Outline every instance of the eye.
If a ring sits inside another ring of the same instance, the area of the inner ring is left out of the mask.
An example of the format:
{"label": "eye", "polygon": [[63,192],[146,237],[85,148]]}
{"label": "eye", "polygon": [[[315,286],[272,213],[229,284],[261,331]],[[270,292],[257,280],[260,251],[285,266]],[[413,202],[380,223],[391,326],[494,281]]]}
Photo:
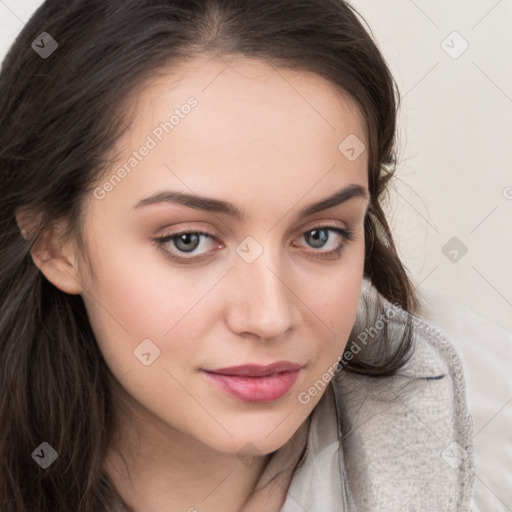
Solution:
{"label": "eye", "polygon": [[181,258],[178,256],[171,255],[168,246],[170,245],[174,246],[173,251],[189,254],[193,254],[196,249],[205,245],[206,244],[201,244],[203,238],[208,242],[213,243],[214,238],[208,233],[200,231],[187,230],[175,234],[169,235],[155,239],[155,242],[157,246],[177,259],[193,259],[189,257]]}
{"label": "eye", "polygon": [[[181,263],[198,262],[203,260],[203,257],[210,257],[214,251],[208,250],[208,246],[220,248],[222,246],[214,236],[206,232],[194,230],[186,230],[181,232],[168,235],[154,239],[155,245],[167,255],[170,259]],[[311,251],[313,257],[328,258],[338,258],[347,243],[355,238],[354,232],[348,229],[344,229],[337,226],[324,225],[315,227],[299,235],[305,239],[307,244],[315,250]],[[332,247],[327,250],[318,250],[330,244]],[[190,256],[179,256],[180,253],[192,255]],[[194,252],[198,249],[203,249],[202,251]]]}
{"label": "eye", "polygon": [[334,258],[339,257],[342,251],[348,242],[355,239],[355,233],[351,230],[329,225],[317,226],[307,231],[301,235],[309,246],[315,249],[321,249],[328,246],[327,250],[317,250],[313,251],[316,257],[332,257]]}

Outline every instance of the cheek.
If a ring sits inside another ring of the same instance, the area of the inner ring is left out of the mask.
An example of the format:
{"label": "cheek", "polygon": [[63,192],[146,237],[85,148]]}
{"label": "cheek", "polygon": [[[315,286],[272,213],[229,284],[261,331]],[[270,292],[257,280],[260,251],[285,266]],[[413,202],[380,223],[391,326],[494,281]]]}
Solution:
{"label": "cheek", "polygon": [[[177,376],[197,367],[201,354],[205,352],[204,342],[210,338],[209,333],[220,317],[221,302],[218,297],[227,290],[217,285],[229,268],[221,265],[212,265],[201,270],[177,267],[169,262],[149,243],[119,241],[101,245],[103,249],[91,255],[95,275],[87,281],[86,286],[90,294],[83,295],[90,321],[101,351],[112,372],[120,379],[129,371],[131,376],[149,369],[154,377],[156,369],[166,367],[173,368]],[[145,367],[137,357],[149,351],[152,362],[149,368]],[[170,376],[163,374],[164,381]],[[150,384],[145,376],[145,383]]]}
{"label": "cheek", "polygon": [[364,243],[359,242],[342,256],[342,262],[335,269],[325,269],[315,274],[307,273],[308,277],[303,287],[301,297],[307,307],[311,325],[316,325],[317,341],[320,352],[318,356],[319,366],[316,371],[323,371],[341,356],[346,346],[355,321],[358,309],[364,270]]}
{"label": "cheek", "polygon": [[151,241],[140,239],[131,233],[115,234],[106,230],[95,235],[95,247],[102,247],[90,256],[94,270],[94,277],[88,276],[87,289],[91,292],[89,302],[92,309],[97,311],[99,317],[110,317],[135,339],[142,337],[161,337],[172,327],[176,320],[186,315],[187,310],[191,309],[208,283],[198,282],[189,270],[180,268],[167,262]]}
{"label": "cheek", "polygon": [[352,328],[356,316],[361,290],[364,268],[364,241],[354,241],[352,245],[346,248],[339,262],[333,266],[318,266],[315,270],[303,271],[303,284],[299,287],[303,301],[318,315],[318,320],[324,323],[326,327],[338,334]]}

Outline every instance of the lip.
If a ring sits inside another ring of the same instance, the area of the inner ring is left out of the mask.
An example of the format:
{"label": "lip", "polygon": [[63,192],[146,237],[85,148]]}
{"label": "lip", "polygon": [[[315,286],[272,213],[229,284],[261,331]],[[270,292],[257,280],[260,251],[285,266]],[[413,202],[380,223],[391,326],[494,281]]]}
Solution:
{"label": "lip", "polygon": [[203,368],[203,371],[210,382],[228,394],[245,402],[256,403],[273,402],[287,393],[295,383],[303,366],[299,364],[283,361],[279,361],[268,365],[249,364],[211,370]]}
{"label": "lip", "polygon": [[265,377],[276,373],[297,371],[302,368],[302,365],[285,361],[278,361],[268,365],[252,364],[248,364],[216,369],[205,369],[205,371],[212,373],[231,376],[252,377]]}

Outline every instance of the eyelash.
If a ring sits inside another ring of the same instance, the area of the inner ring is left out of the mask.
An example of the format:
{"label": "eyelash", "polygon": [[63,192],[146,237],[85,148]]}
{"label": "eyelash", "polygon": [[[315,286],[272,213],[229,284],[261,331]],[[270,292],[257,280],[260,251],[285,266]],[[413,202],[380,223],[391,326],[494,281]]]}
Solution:
{"label": "eyelash", "polygon": [[[204,260],[204,256],[208,257],[209,251],[198,256],[186,257],[177,256],[163,246],[181,236],[187,234],[192,234],[201,235],[214,240],[217,239],[209,233],[199,230],[188,229],[173,234],[160,237],[154,239],[154,243],[158,249],[162,251],[169,258],[173,261],[184,264],[198,262]],[[302,233],[300,236],[310,233],[316,230],[321,230],[332,231],[342,236],[344,240],[338,247],[329,251],[312,250],[318,253],[314,258],[325,259],[331,259],[332,256],[335,260],[340,257],[347,243],[352,242],[355,238],[355,232],[350,229],[327,224],[314,227]]]}

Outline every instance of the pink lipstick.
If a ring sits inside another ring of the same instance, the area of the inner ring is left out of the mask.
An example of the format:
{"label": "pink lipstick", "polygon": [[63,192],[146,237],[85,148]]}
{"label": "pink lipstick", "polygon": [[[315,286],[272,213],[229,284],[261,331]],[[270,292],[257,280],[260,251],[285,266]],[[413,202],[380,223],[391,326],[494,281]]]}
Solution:
{"label": "pink lipstick", "polygon": [[296,381],[303,365],[283,361],[279,361],[268,365],[249,364],[217,369],[204,369],[205,374],[210,381],[228,394],[249,403],[261,403],[275,401],[288,392]]}

